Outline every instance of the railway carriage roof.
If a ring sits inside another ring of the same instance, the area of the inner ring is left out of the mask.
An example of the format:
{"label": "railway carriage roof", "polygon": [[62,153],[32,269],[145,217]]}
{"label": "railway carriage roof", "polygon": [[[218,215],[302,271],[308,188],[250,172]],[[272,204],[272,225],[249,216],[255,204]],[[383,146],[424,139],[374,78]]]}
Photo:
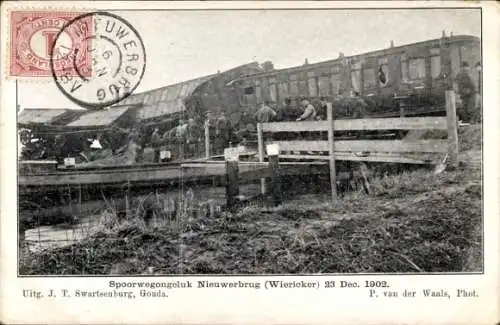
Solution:
{"label": "railway carriage roof", "polygon": [[131,106],[126,106],[124,107],[114,107],[109,109],[96,111],[88,111],[77,119],[71,122],[66,125],[68,127],[82,127],[103,126],[107,126],[114,122],[126,112]]}
{"label": "railway carriage roof", "polygon": [[200,86],[209,81],[221,75],[227,76],[246,70],[255,70],[258,66],[257,62],[245,64],[220,73],[209,75],[186,81],[131,95],[119,103],[119,105],[130,104],[136,104],[142,106],[138,109],[137,116],[138,120],[146,120],[162,116],[175,114],[184,110],[184,100],[193,95]]}
{"label": "railway carriage roof", "polygon": [[143,106],[138,111],[137,119],[144,120],[160,116],[169,115],[183,110],[183,101],[188,97],[192,95],[199,86],[213,78],[216,75],[211,75],[171,85],[137,94],[134,94],[119,104],[139,104]]}
{"label": "railway carriage roof", "polygon": [[69,109],[59,109],[43,108],[38,109],[25,109],[20,112],[18,116],[18,124],[24,125],[35,124],[49,124],[55,122],[59,118],[66,114],[66,113],[70,111]]}
{"label": "railway carriage roof", "polygon": [[[308,70],[312,68],[318,68],[336,63],[340,63],[346,59],[351,59],[361,57],[370,57],[380,55],[385,55],[392,53],[400,52],[403,50],[418,46],[430,46],[440,44],[443,38],[433,39],[424,41],[406,44],[368,52],[353,55],[315,63],[304,65],[278,69],[266,72],[260,72],[239,78],[234,81],[240,81],[260,76],[273,76],[284,72],[288,72]],[[480,42],[479,37],[468,35],[455,35],[444,38],[451,43],[468,42]]]}

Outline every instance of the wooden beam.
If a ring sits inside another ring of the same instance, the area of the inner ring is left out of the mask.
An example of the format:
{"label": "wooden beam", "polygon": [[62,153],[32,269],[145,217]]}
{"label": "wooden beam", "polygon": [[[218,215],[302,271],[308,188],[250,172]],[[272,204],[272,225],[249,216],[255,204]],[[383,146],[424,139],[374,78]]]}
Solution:
{"label": "wooden beam", "polygon": [[458,141],[458,137],[456,109],[455,92],[451,90],[445,92],[446,100],[447,121],[448,139],[448,144],[449,164],[454,167],[457,167],[459,162],[458,156],[459,152]]}
{"label": "wooden beam", "polygon": [[[342,141],[335,141],[335,153],[344,152],[404,152],[417,153],[421,152],[430,153],[444,153],[448,152],[448,144],[447,140],[418,140],[414,141],[396,140],[350,140]],[[272,142],[279,145],[281,151],[305,151],[310,152],[325,151],[329,151],[329,145],[328,141],[310,141],[299,140],[295,141],[276,141]]]}
{"label": "wooden beam", "polygon": [[402,155],[393,155],[377,154],[366,156],[359,156],[353,153],[342,153],[340,154],[336,154],[336,160],[343,161],[353,161],[376,162],[398,163],[415,164],[430,164],[434,161],[425,160],[406,156]]}
{"label": "wooden beam", "polygon": [[231,210],[235,208],[237,205],[239,193],[239,158],[237,149],[233,148],[225,148],[225,160],[226,182],[226,207]]}
{"label": "wooden beam", "polygon": [[208,121],[207,121],[204,126],[205,140],[205,158],[208,159],[210,158],[210,138],[209,125]]}
{"label": "wooden beam", "polygon": [[[354,153],[336,153],[335,158],[336,161],[355,161],[378,162],[407,163],[410,164],[431,164],[436,162],[433,160],[426,160],[400,155],[378,154],[374,154],[367,156],[359,156]],[[320,160],[329,161],[330,157],[329,156],[311,155],[280,155],[280,158],[285,159],[294,159],[303,160],[307,159],[314,160]]]}
{"label": "wooden beam", "polygon": [[337,188],[336,190],[337,184],[336,177],[335,156],[335,152],[334,131],[333,108],[328,104],[327,114],[328,130],[328,137],[329,157],[330,177],[331,189],[332,201],[335,201],[337,197]]}
{"label": "wooden beam", "polygon": [[327,121],[302,121],[300,122],[283,122],[265,123],[261,124],[262,128],[262,132],[273,132],[271,133],[280,132],[293,132],[316,131],[326,131],[328,127],[327,126]]}
{"label": "wooden beam", "polygon": [[[423,129],[434,130],[447,130],[447,121],[446,117],[415,117],[411,118],[384,118],[362,119],[347,119],[334,121],[334,127],[335,131],[375,130],[419,130]],[[324,131],[328,131],[328,121],[302,121],[300,122],[290,122],[262,123],[262,132],[289,132]]]}
{"label": "wooden beam", "polygon": [[[265,142],[264,144],[262,125],[261,123],[258,123],[257,126],[258,146],[259,162],[264,162],[264,150]],[[261,178],[260,180],[261,184],[261,194],[263,195],[266,193],[266,189],[265,178]]]}
{"label": "wooden beam", "polygon": [[273,143],[278,144],[281,152],[284,151],[305,151],[310,152],[325,151],[329,151],[328,145],[328,141],[317,141],[297,140],[292,141],[273,141]]}
{"label": "wooden beam", "polygon": [[268,155],[269,164],[269,168],[271,189],[270,189],[273,206],[277,206],[282,203],[281,180],[281,176],[279,173],[279,156],[276,151],[276,154],[272,154]]}

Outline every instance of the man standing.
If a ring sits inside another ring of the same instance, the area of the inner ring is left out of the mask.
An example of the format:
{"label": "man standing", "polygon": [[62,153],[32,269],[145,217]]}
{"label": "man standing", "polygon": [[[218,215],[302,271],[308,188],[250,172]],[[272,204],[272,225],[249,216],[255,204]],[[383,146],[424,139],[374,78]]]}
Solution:
{"label": "man standing", "polygon": [[309,101],[306,99],[305,98],[302,102],[302,106],[304,107],[304,112],[301,116],[296,119],[298,121],[306,120],[311,121],[315,120],[316,115],[316,111],[313,105],[311,105]]}
{"label": "man standing", "polygon": [[254,114],[254,119],[255,119],[257,123],[266,123],[270,122],[275,118],[277,114],[274,110],[269,107],[269,101],[265,101],[262,105],[260,109]]}
{"label": "man standing", "polygon": [[456,82],[456,88],[458,88],[458,93],[462,102],[462,113],[458,115],[460,115],[460,119],[466,122],[472,123],[475,122],[475,105],[476,95],[477,89],[474,81],[470,74],[470,68],[468,62],[463,61],[461,65],[462,69],[457,75],[455,80]]}
{"label": "man standing", "polygon": [[153,132],[151,136],[151,142],[154,152],[154,159],[153,157],[154,162],[159,162],[160,158],[160,151],[161,137],[159,133],[159,128],[157,127],[155,127]]}
{"label": "man standing", "polygon": [[188,146],[188,155],[191,157],[196,155],[197,149],[197,145],[198,145],[201,138],[201,129],[196,123],[194,119],[190,118],[188,121],[187,127],[187,131],[186,142]]}

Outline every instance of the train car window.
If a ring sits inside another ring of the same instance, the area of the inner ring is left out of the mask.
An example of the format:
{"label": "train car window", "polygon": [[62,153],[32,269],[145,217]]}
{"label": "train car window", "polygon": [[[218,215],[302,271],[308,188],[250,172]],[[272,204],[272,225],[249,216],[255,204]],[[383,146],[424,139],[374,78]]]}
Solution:
{"label": "train car window", "polygon": [[431,59],[431,77],[435,79],[439,77],[441,73],[441,56],[432,56]]}
{"label": "train car window", "polygon": [[359,93],[361,88],[361,70],[357,69],[355,70],[351,70],[351,84],[352,90]]}
{"label": "train car window", "polygon": [[251,87],[246,87],[244,90],[244,94],[247,95],[251,95],[255,93],[255,92],[254,88],[250,86]]}
{"label": "train car window", "polygon": [[307,88],[306,80],[299,80],[298,87],[299,88],[298,95],[307,95],[308,91],[308,86]]}
{"label": "train car window", "polygon": [[339,95],[340,93],[341,79],[341,75],[337,74],[331,76],[331,81],[333,94],[331,95]]}
{"label": "train car window", "polygon": [[377,72],[377,77],[379,85],[383,87],[383,86],[387,86],[389,83],[389,68],[387,63],[383,64],[380,64],[379,68]]}
{"label": "train car window", "polygon": [[309,95],[312,96],[317,96],[317,90],[316,79],[313,77],[308,79],[308,83]]}
{"label": "train car window", "polygon": [[329,77],[327,76],[321,76],[320,78],[319,76],[318,83],[319,95],[322,96],[326,96],[330,95],[330,84]]}
{"label": "train car window", "polygon": [[331,73],[334,74],[339,74],[340,72],[340,66],[336,65],[337,66],[333,66],[331,69]]}
{"label": "train car window", "polygon": [[401,76],[402,82],[407,82],[409,78],[408,75],[408,61],[403,57],[402,56],[400,64],[401,68]]}
{"label": "train car window", "polygon": [[276,103],[277,99],[276,84],[270,84],[269,86],[269,90],[270,100]]}
{"label": "train car window", "polygon": [[420,58],[416,59],[412,59],[408,61],[408,75],[409,79],[413,80],[417,79],[421,79],[425,78],[425,73],[426,69],[425,64],[425,59],[423,58]]}
{"label": "train car window", "polygon": [[279,89],[278,87],[279,93],[279,97],[281,98],[285,98],[289,96],[288,85],[288,83],[284,82],[283,82],[279,84]]}
{"label": "train car window", "polygon": [[316,78],[312,77],[314,78],[310,78],[307,80],[307,84],[309,89],[309,96],[318,96],[318,88],[316,84]]}
{"label": "train car window", "polygon": [[363,84],[364,88],[372,88],[376,86],[375,68],[366,68],[364,69],[363,70]]}
{"label": "train car window", "polygon": [[299,94],[298,85],[298,81],[294,80],[292,81],[290,81],[289,88],[289,92],[291,96],[298,96]]}
{"label": "train car window", "polygon": [[255,95],[256,101],[257,103],[261,103],[262,101],[262,95],[261,90],[260,83],[259,81],[258,85],[256,81],[255,91]]}
{"label": "train car window", "polygon": [[241,104],[244,105],[252,105],[256,104],[256,88],[252,85],[247,83],[243,85],[242,84],[241,95]]}

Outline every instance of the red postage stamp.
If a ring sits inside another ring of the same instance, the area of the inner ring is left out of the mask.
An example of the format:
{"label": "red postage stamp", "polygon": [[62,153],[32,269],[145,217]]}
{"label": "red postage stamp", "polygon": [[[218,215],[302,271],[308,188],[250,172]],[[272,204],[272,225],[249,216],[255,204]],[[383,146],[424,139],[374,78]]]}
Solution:
{"label": "red postage stamp", "polygon": [[73,72],[77,71],[84,76],[90,76],[92,59],[89,51],[79,51],[75,49],[91,47],[92,15],[80,20],[70,29],[63,29],[64,26],[84,13],[78,12],[23,11],[11,11],[10,16],[10,31],[11,37],[10,48],[9,75],[13,77],[48,77],[69,66]]}

